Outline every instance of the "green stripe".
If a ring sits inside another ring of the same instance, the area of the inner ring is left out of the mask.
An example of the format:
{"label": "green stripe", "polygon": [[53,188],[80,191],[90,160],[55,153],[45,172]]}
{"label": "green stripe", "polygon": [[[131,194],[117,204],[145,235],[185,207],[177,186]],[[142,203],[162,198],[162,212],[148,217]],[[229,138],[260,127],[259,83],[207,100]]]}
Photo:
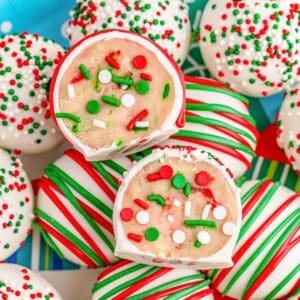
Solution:
{"label": "green stripe", "polygon": [[253,158],[252,163],[252,168],[245,173],[244,176],[249,179],[251,179],[253,175],[255,167],[257,163],[258,159],[257,155],[256,157]]}
{"label": "green stripe", "polygon": [[251,149],[241,144],[220,136],[209,134],[201,133],[185,130],[181,130],[175,134],[174,133],[174,137],[185,137],[197,139],[201,140],[205,140],[211,142],[227,146],[228,147],[242,151],[252,156],[255,156],[255,152]]}
{"label": "green stripe", "polygon": [[54,173],[65,182],[66,182],[75,190],[92,204],[96,207],[102,212],[109,217],[112,218],[112,209],[110,208],[104,203],[87,190],[67,174],[62,170],[53,164],[50,164],[47,168],[45,172],[49,172]]}
{"label": "green stripe", "polygon": [[[277,297],[275,296],[290,282],[300,271],[300,265],[298,264],[284,279],[284,280],[279,283],[266,297],[265,300],[271,300]],[[300,287],[299,288],[300,290]]]}
{"label": "green stripe", "polygon": [[300,193],[300,176],[298,176],[296,181],[295,188],[295,192]]}
{"label": "green stripe", "polygon": [[186,84],[186,89],[195,90],[211,91],[214,92],[228,95],[234,98],[247,104],[249,104],[249,99],[245,97],[244,96],[226,89],[204,85],[189,83]]}
{"label": "green stripe", "polygon": [[117,163],[112,160],[105,160],[107,161],[102,161],[102,165],[103,164],[109,167],[121,175],[122,175],[128,170],[126,169]]}
{"label": "green stripe", "polygon": [[206,118],[199,116],[191,116],[187,115],[186,117],[186,121],[192,123],[202,124],[210,126],[217,126],[223,128],[225,128],[241,135],[247,138],[253,142],[256,143],[256,139],[250,134],[247,132],[241,129],[231,125],[225,122],[217,120],[217,119]]}
{"label": "green stripe", "polygon": [[63,254],[57,245],[55,244],[50,236],[38,223],[34,222],[33,226],[38,230],[44,239],[47,243],[56,253],[59,257],[60,259],[64,259],[64,255]]}
{"label": "green stripe", "polygon": [[102,165],[100,162],[92,162],[93,165],[106,181],[116,190],[118,190],[119,186],[118,185],[111,176]]}
{"label": "green stripe", "polygon": [[55,183],[59,188],[62,192],[79,214],[81,214],[88,223],[94,230],[101,239],[113,253],[114,247],[111,242],[103,232],[99,226],[97,224],[92,217],[90,217],[88,213],[81,207],[76,198],[71,191],[67,185],[60,178],[55,172],[56,170],[52,172],[46,169],[45,173],[49,179]]}
{"label": "green stripe", "polygon": [[261,169],[260,167],[258,178],[263,178],[267,177],[267,172],[269,168],[270,162],[270,161],[264,159],[261,165]]}
{"label": "green stripe", "polygon": [[268,168],[266,176],[271,178],[275,178],[274,177],[276,170],[277,167],[279,163],[275,161],[271,161],[269,165],[269,168]]}
{"label": "green stripe", "polygon": [[141,280],[141,279],[151,275],[160,269],[159,267],[151,267],[150,269],[140,275],[117,286],[113,288],[105,294],[98,299],[98,300],[102,299],[104,300],[111,299],[111,297],[115,295],[121,291],[135,284]]}
{"label": "green stripe", "polygon": [[35,212],[37,216],[43,219],[53,227],[55,228],[69,240],[84,252],[87,256],[91,258],[100,266],[105,266],[105,265],[95,252],[91,249],[75,235],[70,231],[50,216],[38,208],[36,208]]}
{"label": "green stripe", "polygon": [[194,293],[199,291],[203,288],[207,286],[211,283],[211,280],[205,280],[199,284],[192,286],[182,291],[180,291],[168,297],[164,298],[166,300],[181,300],[185,298],[185,296],[189,296]]}
{"label": "green stripe", "polygon": [[138,300],[143,299],[149,296],[154,295],[157,293],[166,289],[169,289],[175,286],[179,285],[183,283],[188,283],[186,282],[203,279],[206,277],[202,274],[200,273],[198,274],[192,275],[172,280],[147,290],[147,291],[141,293],[134,296],[132,296],[125,299],[130,300]]}
{"label": "green stripe", "polygon": [[282,175],[283,170],[285,165],[280,163],[279,163],[277,167],[274,175],[273,178],[274,181],[280,181],[280,179]]}
{"label": "green stripe", "polygon": [[[279,249],[284,243],[289,236],[300,224],[300,220],[299,215],[295,220],[295,222],[292,222],[291,226],[288,226],[287,228],[277,241],[265,256],[263,260],[259,265],[258,267],[253,273],[251,277],[248,282],[243,294],[242,298],[244,298],[244,296],[254,283],[257,279],[261,273],[271,260]],[[296,212],[300,213],[300,209],[299,208]]]}
{"label": "green stripe", "polygon": [[225,288],[223,292],[224,295],[226,295],[242,275],[247,271],[249,267],[259,256],[265,249],[276,237],[285,227],[294,221],[297,216],[297,212],[294,212],[290,215],[279,224],[266,238],[251,255],[237,271],[233,277],[230,280]]}
{"label": "green stripe", "polygon": [[252,197],[255,193],[268,179],[266,178],[264,179],[260,181],[259,181],[248,190],[241,198],[242,205],[244,206],[247,201],[248,201],[250,197]]}
{"label": "green stripe", "polygon": [[137,264],[133,266],[122,271],[112,275],[96,283],[93,287],[92,292],[95,293],[102,288],[111,283],[131,273],[135,272],[144,268],[148,268],[150,267],[145,265],[139,264]]}
{"label": "green stripe", "polygon": [[249,216],[247,220],[243,225],[240,231],[239,237],[237,242],[238,242],[242,239],[249,229],[253,224],[271,200],[274,195],[280,186],[280,183],[274,183],[271,187],[266,193],[259,201],[257,206],[253,209],[253,213]]}
{"label": "green stripe", "polygon": [[244,119],[254,126],[256,126],[256,122],[255,122],[254,118],[247,114],[242,113],[235,109],[225,105],[217,104],[211,104],[191,103],[187,103],[186,105],[186,109],[188,110],[197,111],[201,111],[226,113],[233,115],[238,116]]}

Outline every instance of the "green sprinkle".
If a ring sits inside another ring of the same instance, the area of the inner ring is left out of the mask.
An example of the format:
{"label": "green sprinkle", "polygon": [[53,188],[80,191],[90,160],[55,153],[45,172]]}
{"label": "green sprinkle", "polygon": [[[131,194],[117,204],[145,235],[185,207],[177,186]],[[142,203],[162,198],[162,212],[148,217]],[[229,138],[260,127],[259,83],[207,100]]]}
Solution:
{"label": "green sprinkle", "polygon": [[121,103],[121,101],[119,99],[112,97],[104,95],[102,97],[103,102],[104,102],[111,105],[119,107]]}
{"label": "green sprinkle", "polygon": [[92,76],[87,68],[84,64],[80,64],[79,67],[79,68],[81,72],[87,80],[89,80],[93,77]]}
{"label": "green sprinkle", "polygon": [[194,245],[196,248],[200,248],[201,246],[201,244],[199,240],[196,240],[194,244]]}
{"label": "green sprinkle", "polygon": [[175,175],[172,179],[172,186],[177,189],[181,189],[185,187],[186,183],[186,179],[184,175],[182,174],[179,174]]}
{"label": "green sprinkle", "polygon": [[205,220],[185,220],[184,223],[187,227],[192,227],[201,226],[210,228],[215,229],[217,228],[217,223],[215,221]]}
{"label": "green sprinkle", "polygon": [[138,94],[143,95],[147,94],[149,92],[150,88],[149,84],[148,82],[144,80],[141,80],[136,83],[135,88]]}
{"label": "green sprinkle", "polygon": [[101,109],[101,105],[100,105],[99,101],[95,100],[90,100],[87,104],[86,108],[89,113],[91,114],[95,114],[99,113]]}
{"label": "green sprinkle", "polygon": [[69,113],[62,112],[60,113],[56,113],[55,116],[57,118],[62,118],[71,120],[77,123],[81,123],[81,118],[73,114]]}
{"label": "green sprinkle", "polygon": [[123,85],[127,85],[130,86],[133,84],[133,80],[130,78],[120,77],[116,76],[112,76],[112,82]]}
{"label": "green sprinkle", "polygon": [[184,195],[187,197],[189,197],[191,193],[191,185],[188,183],[186,183],[184,187]]}
{"label": "green sprinkle", "polygon": [[152,194],[150,195],[146,198],[150,201],[156,202],[158,204],[163,207],[166,205],[166,201],[165,200],[162,196],[156,194]]}
{"label": "green sprinkle", "polygon": [[153,241],[151,242],[158,240],[158,239],[160,235],[160,233],[158,229],[154,227],[151,227],[147,229],[145,233],[145,236],[148,241]]}
{"label": "green sprinkle", "polygon": [[170,90],[170,85],[168,82],[164,87],[162,98],[165,99],[169,96]]}

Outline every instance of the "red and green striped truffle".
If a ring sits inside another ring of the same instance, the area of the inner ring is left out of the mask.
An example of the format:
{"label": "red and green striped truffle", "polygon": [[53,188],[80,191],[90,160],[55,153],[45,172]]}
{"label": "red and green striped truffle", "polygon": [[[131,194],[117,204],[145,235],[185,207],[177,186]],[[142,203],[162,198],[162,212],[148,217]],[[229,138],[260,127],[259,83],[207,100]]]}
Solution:
{"label": "red and green striped truffle", "polygon": [[228,85],[239,93],[254,97],[263,97],[275,94],[285,89],[290,90],[296,82],[300,81],[300,62],[299,58],[300,52],[299,26],[300,8],[299,1],[293,0],[277,1],[279,0],[243,1],[228,0],[222,1],[210,0],[207,4],[202,17],[200,44],[202,56],[207,67],[214,77]]}

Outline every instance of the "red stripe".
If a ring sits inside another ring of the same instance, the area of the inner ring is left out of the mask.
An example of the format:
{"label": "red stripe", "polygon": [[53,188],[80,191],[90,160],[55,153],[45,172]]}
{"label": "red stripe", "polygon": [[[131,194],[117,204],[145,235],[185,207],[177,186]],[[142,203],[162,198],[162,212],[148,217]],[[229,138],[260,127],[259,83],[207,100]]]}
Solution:
{"label": "red stripe", "polygon": [[76,245],[72,244],[72,242],[66,238],[60,233],[39,218],[37,218],[36,222],[48,233],[50,234],[67,248],[74,255],[78,258],[88,266],[92,268],[96,268],[97,266],[94,262],[79,249]]}
{"label": "red stripe", "polygon": [[[232,258],[234,265],[239,261],[255,241],[256,240],[257,240],[264,230],[266,230],[268,226],[272,224],[276,219],[291,203],[297,199],[297,195],[294,195],[285,201],[283,203],[274,213],[267,218],[264,223],[260,225],[257,229],[246,241],[236,252]],[[224,269],[220,272],[218,276],[216,276],[213,282],[214,287],[218,287],[221,283],[223,279],[227,276],[234,267],[233,265],[233,267]],[[256,201],[260,201],[260,198],[257,198]]]}
{"label": "red stripe", "polygon": [[64,153],[72,159],[86,171],[93,179],[113,203],[115,200],[115,193],[111,191],[107,185],[102,179],[99,175],[90,164],[90,163],[85,160],[82,154],[74,150],[68,150]]}
{"label": "red stripe", "polygon": [[97,280],[98,281],[102,280],[105,277],[109,275],[114,272],[114,271],[119,269],[126,265],[132,264],[132,262],[127,260],[122,260],[111,266],[106,268],[98,275]]}
{"label": "red stripe", "polygon": [[[259,133],[256,127],[254,126],[248,121],[242,117],[229,113],[223,112],[212,112],[223,117],[231,120],[248,129],[255,137],[257,140],[259,137]],[[188,98],[187,97],[186,102],[192,104],[210,104],[203,101],[197,100]]]}
{"label": "red stripe", "polygon": [[204,298],[209,295],[213,295],[213,290],[209,288],[208,289],[202,290],[201,290],[195,294],[192,295],[184,299],[187,300],[196,300]]}
{"label": "red stripe", "polygon": [[237,151],[226,146],[207,141],[205,141],[193,138],[184,137],[172,136],[171,139],[180,140],[186,141],[187,142],[196,144],[210,148],[211,148],[229,155],[230,156],[234,157],[242,162],[246,165],[247,169],[249,169],[251,168],[251,164],[249,160],[243,155],[241,154]]}
{"label": "red stripe", "polygon": [[67,208],[60,200],[55,194],[49,187],[49,182],[51,181],[44,177],[40,182],[40,186],[43,191],[44,191],[49,198],[61,212],[64,216],[73,226],[88,244],[97,254],[100,258],[105,264],[109,264],[110,263],[107,257],[106,256],[98,246],[93,239],[88,233],[81,225]]}
{"label": "red stripe", "polygon": [[263,183],[255,192],[243,207],[242,210],[242,215],[244,219],[253,207],[261,198],[268,188],[269,186],[273,184],[273,180],[269,179],[263,182]]}
{"label": "red stripe", "polygon": [[201,281],[197,281],[195,282],[191,282],[176,286],[173,287],[156,293],[150,296],[143,298],[143,300],[153,300],[162,299],[165,297],[167,297],[177,292],[179,292],[195,285],[201,283]]}
{"label": "red stripe", "polygon": [[253,284],[248,290],[244,297],[245,300],[249,300],[250,298],[256,291],[272,273],[284,258],[290,251],[290,250],[298,244],[300,240],[300,236],[295,240],[292,243],[291,241],[299,230],[299,228],[296,228],[286,241],[283,244],[272,259],[265,268]]}
{"label": "red stripe", "polygon": [[173,270],[169,268],[162,268],[160,269],[154,273],[142,279],[136,283],[132,285],[119,294],[113,298],[111,299],[116,300],[121,300],[125,299],[140,289],[144,287],[149,283],[155,280]]}
{"label": "red stripe", "polygon": [[[85,202],[78,198],[74,196],[80,205],[87,213],[91,215],[91,217],[95,219],[95,221],[99,223],[99,225],[100,225],[113,235],[114,235],[113,227],[111,223],[109,222],[104,218],[97,212],[86,204]],[[52,181],[48,180],[48,178],[44,177],[43,176],[42,180],[47,180],[47,185],[48,185],[58,193],[65,197],[65,196],[60,190]]]}

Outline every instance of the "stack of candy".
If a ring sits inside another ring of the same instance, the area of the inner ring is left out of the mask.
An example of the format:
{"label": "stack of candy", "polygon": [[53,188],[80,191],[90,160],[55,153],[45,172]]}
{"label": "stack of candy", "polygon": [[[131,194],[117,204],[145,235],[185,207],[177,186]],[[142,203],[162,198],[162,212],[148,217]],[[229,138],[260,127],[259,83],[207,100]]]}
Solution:
{"label": "stack of candy", "polygon": [[[226,1],[209,0],[203,14],[198,38],[204,61],[213,76],[218,80],[183,75],[181,68],[190,47],[191,31],[187,5],[183,1],[113,0],[109,1],[77,0],[77,5],[70,15],[67,31],[71,47],[66,51],[56,43],[40,36],[26,33],[4,36],[0,41],[0,147],[0,226],[0,261],[7,259],[21,246],[34,227],[58,256],[80,266],[101,269],[92,290],[92,300],[109,299],[216,299],[216,293],[235,299],[284,299],[300,296],[300,195],[269,178],[250,182],[243,177],[251,168],[259,138],[256,122],[250,113],[250,100],[246,97],[264,97],[285,90],[286,96],[277,120],[277,141],[296,173],[300,175],[300,87],[300,48],[299,31],[300,5],[294,0]],[[61,296],[51,285],[38,275],[23,267],[11,264],[0,263],[0,299],[33,299],[60,300]],[[36,206],[32,187],[19,158],[20,153],[36,155],[55,149],[65,139],[71,146],[60,158],[48,165],[38,183]]]}

